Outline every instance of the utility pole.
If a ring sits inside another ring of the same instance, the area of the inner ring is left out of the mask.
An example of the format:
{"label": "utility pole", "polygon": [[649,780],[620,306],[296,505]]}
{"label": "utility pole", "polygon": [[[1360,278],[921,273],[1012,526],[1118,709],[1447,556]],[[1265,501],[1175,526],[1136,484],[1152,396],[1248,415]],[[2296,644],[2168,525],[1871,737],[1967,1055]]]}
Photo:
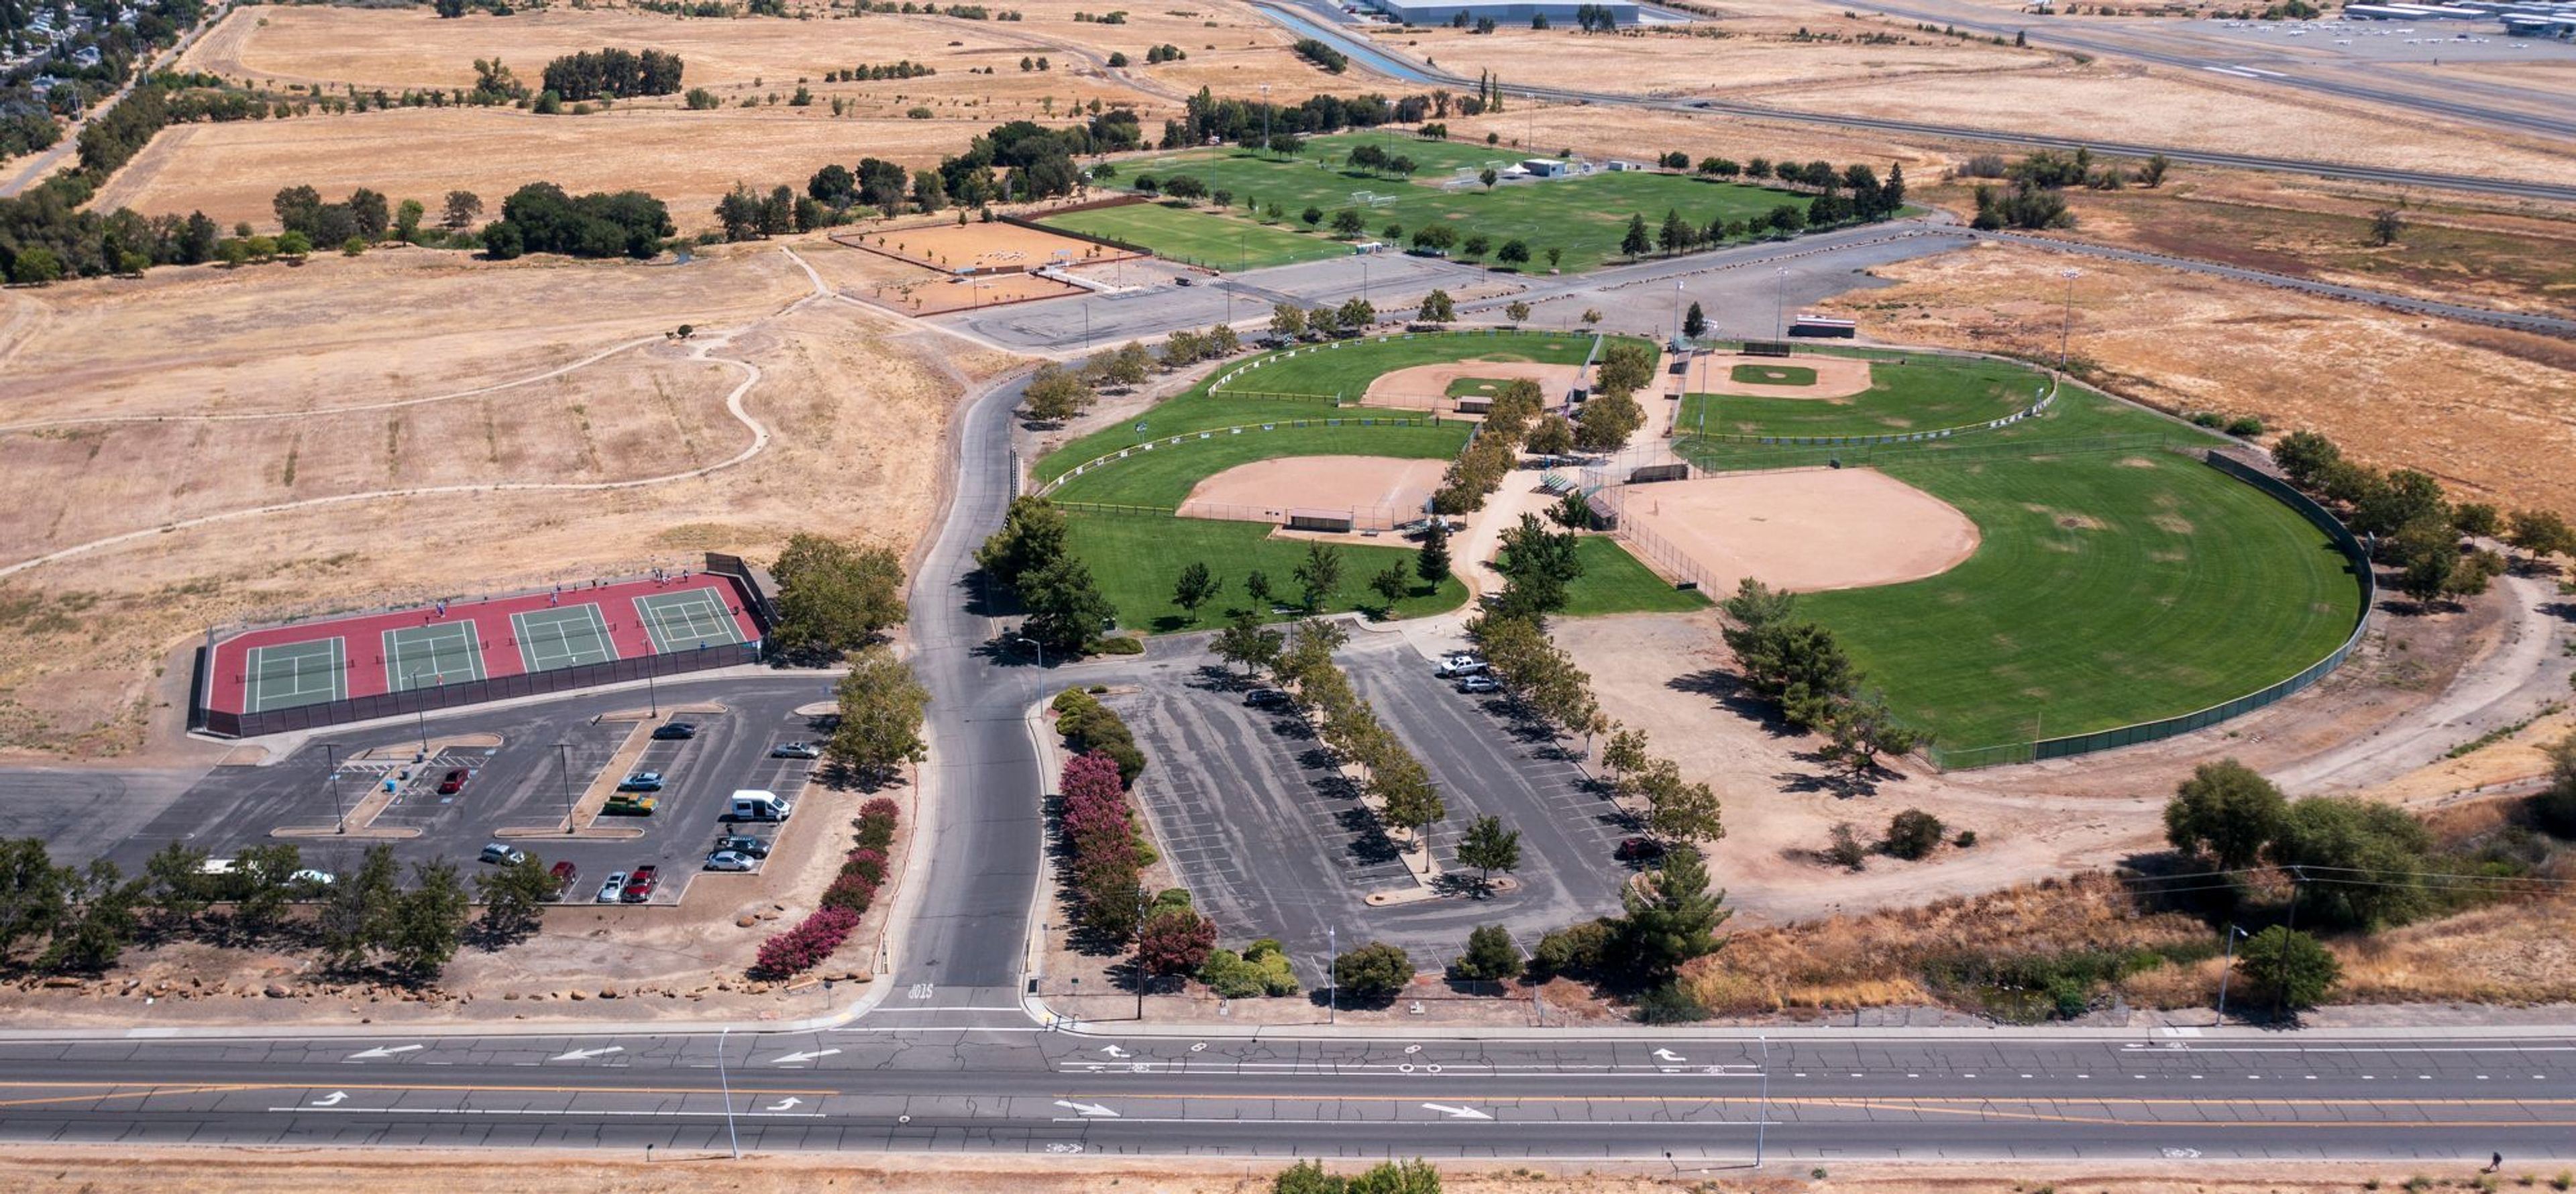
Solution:
{"label": "utility pole", "polygon": [[2059,373],[2064,374],[2069,357],[2068,348],[2071,337],[2071,299],[2073,282],[2080,276],[2080,270],[2069,268],[2061,271],[2061,277],[2066,281],[2064,300]]}
{"label": "utility pole", "polygon": [[1267,83],[1259,85],[1264,118],[1263,144],[1260,151],[1265,155],[1270,154],[1271,126],[1271,108],[1268,98],[1270,87]]}
{"label": "utility pole", "polygon": [[1785,267],[1775,267],[1775,340],[1784,338],[1784,290],[1787,271]]}
{"label": "utility pole", "polygon": [[336,744],[325,743],[326,765],[328,769],[327,780],[335,807],[335,834],[346,833],[345,807],[338,781],[336,758]]}
{"label": "utility pole", "polygon": [[[415,697],[416,724],[421,738],[420,754],[424,761],[429,756],[430,746],[425,721],[425,707],[417,702]],[[417,690],[418,667],[407,673],[405,692],[413,692]]]}
{"label": "utility pole", "polygon": [[649,669],[645,677],[647,681],[648,691],[649,716],[658,717],[658,696],[653,674]]}
{"label": "utility pole", "polygon": [[1136,929],[1137,951],[1135,965],[1136,1007],[1135,1018],[1141,1024],[1144,1014],[1144,999],[1148,975],[1143,951],[1146,914],[1150,907],[1151,896],[1149,890],[1140,884],[1136,892],[1137,902],[1137,918]]}
{"label": "utility pole", "polygon": [[1681,346],[1684,291],[1684,283],[1677,279],[1675,283],[1674,328],[1672,343],[1677,353]]}
{"label": "utility pole", "polygon": [[1328,926],[1328,1024],[1337,1024],[1338,984],[1337,926]]}
{"label": "utility pole", "polygon": [[555,746],[558,751],[559,763],[559,772],[562,782],[565,811],[565,825],[564,832],[568,835],[573,832],[574,800],[570,780],[567,743],[559,742]]}
{"label": "utility pole", "polygon": [[1764,1165],[1767,1136],[1768,1103],[1767,1098],[1768,1076],[1767,1036],[1758,1038],[1761,1050],[1761,1070],[1759,1104],[1757,1115],[1757,1149],[1754,1167],[1758,1170]]}

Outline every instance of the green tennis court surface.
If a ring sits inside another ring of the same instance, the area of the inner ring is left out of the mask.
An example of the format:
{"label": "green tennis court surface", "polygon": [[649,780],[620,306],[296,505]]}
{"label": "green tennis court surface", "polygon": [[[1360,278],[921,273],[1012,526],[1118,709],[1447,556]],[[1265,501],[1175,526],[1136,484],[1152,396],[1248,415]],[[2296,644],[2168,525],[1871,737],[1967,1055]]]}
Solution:
{"label": "green tennis court surface", "polygon": [[485,679],[476,624],[469,619],[386,630],[382,634],[390,690],[395,692]]}
{"label": "green tennis court surface", "polygon": [[658,653],[669,653],[709,646],[734,644],[742,641],[738,625],[720,600],[708,590],[692,590],[684,592],[639,596],[633,600]]}
{"label": "green tennis court surface", "polygon": [[612,661],[617,658],[604,617],[596,604],[586,603],[571,606],[513,613],[511,617],[523,669],[531,673]]}
{"label": "green tennis court surface", "polygon": [[346,699],[346,658],[343,638],[332,638],[252,648],[248,652],[246,711],[255,713]]}

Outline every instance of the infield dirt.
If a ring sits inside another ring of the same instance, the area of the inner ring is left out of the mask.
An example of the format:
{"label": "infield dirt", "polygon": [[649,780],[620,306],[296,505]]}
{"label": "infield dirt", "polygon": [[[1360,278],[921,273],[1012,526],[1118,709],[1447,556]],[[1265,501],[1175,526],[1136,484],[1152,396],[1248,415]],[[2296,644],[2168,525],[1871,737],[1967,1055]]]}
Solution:
{"label": "infield dirt", "polygon": [[1703,591],[1729,594],[1748,576],[1776,589],[1801,592],[1887,585],[1939,575],[1974,553],[1980,538],[1976,524],[1953,506],[1873,469],[1851,468],[1748,473],[1621,487],[1620,520],[1661,542],[1695,566]]}
{"label": "infield dirt", "polygon": [[1437,459],[1406,459],[1364,456],[1306,456],[1262,460],[1225,470],[1198,482],[1178,511],[1179,516],[1277,522],[1296,510],[1379,512],[1384,511],[1419,511],[1440,482],[1447,462]]}

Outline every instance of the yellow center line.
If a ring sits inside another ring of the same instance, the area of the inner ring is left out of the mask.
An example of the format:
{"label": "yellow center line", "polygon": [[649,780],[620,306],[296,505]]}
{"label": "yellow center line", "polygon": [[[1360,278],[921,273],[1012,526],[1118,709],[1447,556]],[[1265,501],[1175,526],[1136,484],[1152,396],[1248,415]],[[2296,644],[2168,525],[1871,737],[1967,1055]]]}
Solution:
{"label": "yellow center line", "polygon": [[[2241,1105],[2284,1106],[2449,1106],[2576,1107],[2576,1098],[2365,1098],[2155,1097],[2100,1097],[2079,1095],[1918,1096],[1901,1094],[1878,1096],[1771,1096],[1767,1101],[1774,1105],[1857,1106],[1895,1104],[2081,1104],[2134,1106],[2218,1106]],[[1300,1093],[1242,1094],[1194,1094],[1105,1090],[1067,1094],[1068,1098],[1156,1101],[1201,1100],[1209,1101],[1374,1102],[1404,1103],[1443,1096],[1429,1092],[1411,1095]],[[1656,1104],[1687,1103],[1752,1104],[1762,1101],[1753,1094],[1702,1095],[1603,1095],[1460,1096],[1487,1105],[1623,1103]]]}
{"label": "yellow center line", "polygon": [[[150,1089],[0,1100],[0,1107],[14,1107],[50,1104],[91,1102],[109,1099],[145,1098],[165,1094],[225,1093],[263,1088],[259,1087],[223,1084],[203,1084],[190,1086],[158,1087]],[[48,1083],[43,1085],[80,1085],[72,1083]]]}

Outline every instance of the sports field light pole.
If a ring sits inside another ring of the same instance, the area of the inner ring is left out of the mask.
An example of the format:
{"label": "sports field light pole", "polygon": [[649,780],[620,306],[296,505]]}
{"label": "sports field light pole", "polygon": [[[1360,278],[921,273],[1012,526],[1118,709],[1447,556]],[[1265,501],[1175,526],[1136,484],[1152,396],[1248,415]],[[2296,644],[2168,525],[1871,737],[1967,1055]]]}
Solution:
{"label": "sports field light pole", "polygon": [[[425,720],[425,707],[415,703],[416,722],[421,739],[421,756],[425,761],[430,751],[429,738],[427,734]],[[415,668],[406,675],[406,692],[416,692],[419,669]]]}
{"label": "sports field light pole", "polygon": [[2081,274],[2080,270],[2070,268],[2060,271],[2065,282],[2060,361],[2058,368],[2062,375],[2065,371],[2068,359],[2068,348],[2071,335],[2071,300],[2073,283]]}
{"label": "sports field light pole", "polygon": [[559,761],[559,772],[562,782],[566,814],[564,832],[568,835],[573,832],[574,800],[569,781],[568,743],[559,742],[554,745],[558,751]]}
{"label": "sports field light pole", "polygon": [[1787,271],[1786,267],[1775,267],[1775,341],[1784,337],[1784,300],[1783,296]]}
{"label": "sports field light pole", "polygon": [[1684,294],[1684,283],[1676,278],[1675,287],[1676,298],[1674,304],[1674,329],[1672,342],[1677,352],[1681,343],[1682,305]]}
{"label": "sports field light pole", "polygon": [[1269,84],[1261,84],[1259,88],[1264,116],[1264,130],[1261,151],[1265,156],[1271,153],[1271,110],[1268,98],[1270,88]]}
{"label": "sports field light pole", "polygon": [[326,765],[328,769],[327,781],[335,807],[335,834],[346,833],[345,807],[338,781],[336,758],[336,744],[325,743]]}

